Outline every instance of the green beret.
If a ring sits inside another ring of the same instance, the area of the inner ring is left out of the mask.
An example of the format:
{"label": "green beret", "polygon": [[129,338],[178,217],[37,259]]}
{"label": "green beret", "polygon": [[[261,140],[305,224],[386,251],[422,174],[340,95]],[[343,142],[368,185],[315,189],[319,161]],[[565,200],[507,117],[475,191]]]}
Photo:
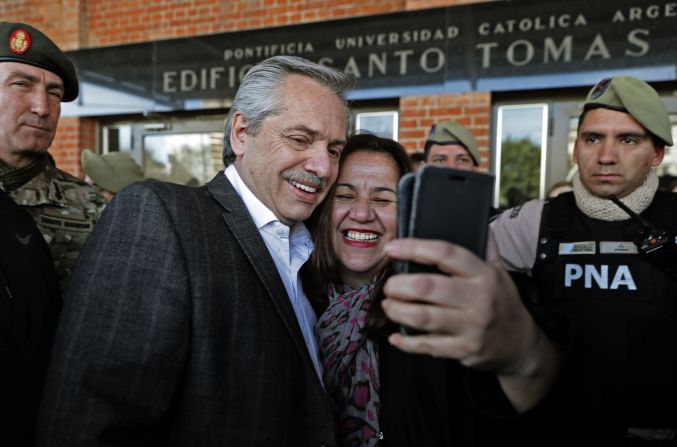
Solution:
{"label": "green beret", "polygon": [[74,100],[78,96],[79,88],[75,67],[60,49],[43,33],[29,25],[21,23],[0,22],[0,62],[12,62],[28,64],[47,70],[59,76],[64,84],[64,96],[62,101],[67,102]]}
{"label": "green beret", "polygon": [[591,89],[584,104],[584,109],[603,107],[628,113],[646,129],[661,140],[669,147],[673,144],[669,115],[665,105],[657,93],[649,84],[636,78],[627,76],[619,76],[611,78],[605,78]]}
{"label": "green beret", "polygon": [[119,152],[112,152],[102,155],[98,155],[94,153],[89,149],[85,149],[81,154],[81,161],[84,172],[95,184],[104,189],[115,194],[125,187],[133,183],[144,180],[144,175],[141,168],[132,157],[125,153]]}
{"label": "green beret", "polygon": [[472,134],[463,126],[455,121],[450,120],[433,124],[430,130],[428,138],[426,141],[426,148],[433,144],[445,145],[452,144],[459,144],[465,147],[473,159],[476,166],[478,166],[481,158],[477,144]]}

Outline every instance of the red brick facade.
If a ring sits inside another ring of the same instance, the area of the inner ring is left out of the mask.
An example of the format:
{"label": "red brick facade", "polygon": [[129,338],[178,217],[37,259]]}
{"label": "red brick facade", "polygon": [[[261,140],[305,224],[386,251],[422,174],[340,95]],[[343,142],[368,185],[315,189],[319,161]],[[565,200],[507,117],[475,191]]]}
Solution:
{"label": "red brick facade", "polygon": [[62,117],[60,120],[57,135],[54,140],[49,151],[56,161],[59,167],[73,174],[81,177],[83,176],[80,164],[80,154],[83,149],[96,150],[96,121],[92,119],[73,117]]}
{"label": "red brick facade", "polygon": [[[0,17],[5,21],[20,21],[31,24],[48,34],[64,51],[154,40],[329,20],[485,1],[481,0],[373,0],[368,2],[341,0],[261,0],[257,1],[237,0],[130,0],[119,1],[98,0],[6,0],[0,3]],[[401,98],[401,142],[410,150],[422,149],[426,133],[433,120],[453,118],[467,124],[477,138],[482,151],[483,167],[487,167],[490,106],[489,93],[421,96]],[[57,135],[50,151],[61,168],[80,176],[79,153],[85,148],[96,148],[96,121],[83,118],[62,118]]]}

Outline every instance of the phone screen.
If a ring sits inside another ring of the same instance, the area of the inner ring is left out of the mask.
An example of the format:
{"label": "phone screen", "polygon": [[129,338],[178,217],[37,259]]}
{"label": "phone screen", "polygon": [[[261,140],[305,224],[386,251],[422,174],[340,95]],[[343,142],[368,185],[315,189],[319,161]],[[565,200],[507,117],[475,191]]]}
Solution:
{"label": "phone screen", "polygon": [[427,166],[420,171],[413,193],[410,226],[409,231],[411,236],[432,239],[441,239],[464,246],[480,256],[484,256],[486,248],[486,230],[489,218],[493,185],[493,176],[489,174],[431,166]]}
{"label": "phone screen", "polygon": [[[490,174],[424,165],[415,175],[408,175],[402,178],[398,186],[398,237],[409,237],[427,239],[444,240],[465,247],[484,259],[486,251],[488,228],[492,200],[494,177]],[[396,266],[398,271],[404,273],[439,273],[438,269],[433,266],[398,260]],[[422,332],[403,326],[400,331],[408,335],[416,335]]]}
{"label": "phone screen", "polygon": [[[412,188],[409,210],[409,218],[402,217],[398,222],[409,222],[404,229],[407,237],[442,240],[463,246],[483,258],[486,252],[487,236],[492,199],[494,178],[491,174],[431,166],[425,166],[417,172]],[[406,267],[408,272],[436,272],[434,267],[415,264]]]}

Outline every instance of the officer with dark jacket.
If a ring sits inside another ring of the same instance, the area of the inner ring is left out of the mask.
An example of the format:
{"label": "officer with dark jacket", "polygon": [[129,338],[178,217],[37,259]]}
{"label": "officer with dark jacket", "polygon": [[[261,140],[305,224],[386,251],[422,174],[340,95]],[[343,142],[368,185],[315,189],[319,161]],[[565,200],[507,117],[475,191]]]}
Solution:
{"label": "officer with dark jacket", "polygon": [[35,421],[54,332],[61,305],[56,276],[48,247],[30,216],[22,210],[5,194],[0,191],[0,397],[0,444],[11,446],[32,445]]}
{"label": "officer with dark jacket", "polygon": [[[602,80],[588,94],[580,119],[573,155],[579,171],[573,180],[573,190],[548,201],[531,200],[518,209],[508,210],[492,223],[502,261],[507,269],[532,275],[537,287],[537,309],[566,318],[569,335],[559,342],[561,360],[554,386],[541,404],[542,416],[560,430],[552,440],[588,441],[597,445],[674,445],[677,441],[677,297],[675,234],[677,228],[677,194],[659,190],[655,168],[662,162],[666,147],[673,144],[668,111],[655,90],[642,80],[621,76]],[[612,197],[621,201],[630,211],[615,203]]]}

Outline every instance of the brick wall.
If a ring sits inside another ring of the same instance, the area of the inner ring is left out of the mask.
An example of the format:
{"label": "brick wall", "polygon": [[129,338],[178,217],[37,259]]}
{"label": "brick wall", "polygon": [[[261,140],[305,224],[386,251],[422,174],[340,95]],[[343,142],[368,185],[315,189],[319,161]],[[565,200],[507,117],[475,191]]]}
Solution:
{"label": "brick wall", "polygon": [[256,1],[234,0],[143,0],[114,2],[109,0],[88,0],[81,2],[86,10],[85,27],[89,32],[78,41],[71,41],[64,43],[76,47],[93,47],[117,44],[261,28],[401,11],[406,9],[406,0],[372,0],[368,2],[341,0],[326,1],[316,0],[262,0]]}
{"label": "brick wall", "polygon": [[62,49],[70,50],[145,41],[277,26],[362,16],[462,4],[482,2],[491,0],[373,0],[369,1],[335,0],[135,0],[116,1],[103,0],[2,0],[0,4],[0,17],[5,21],[22,21],[38,27],[52,37]]}
{"label": "brick wall", "polygon": [[400,130],[399,139],[408,151],[423,151],[426,137],[431,125],[435,122],[452,119],[468,128],[477,141],[482,159],[480,165],[481,170],[489,170],[489,129],[491,109],[491,95],[487,92],[474,92],[459,94],[448,94],[401,97],[400,102]]}
{"label": "brick wall", "polygon": [[[7,21],[20,21],[28,23],[44,31],[64,50],[71,50],[154,40],[329,20],[485,1],[488,0],[372,0],[368,2],[341,0],[132,0],[119,1],[100,0],[2,0],[0,4],[0,19]],[[451,97],[459,99],[460,113],[452,105],[440,105],[438,112],[426,102],[435,101],[435,97],[407,98],[402,101],[402,123],[401,134],[407,148],[414,150],[422,147],[426,129],[433,119],[449,116],[469,120],[469,126],[478,138],[483,154],[483,167],[488,144],[489,98],[480,94],[471,98],[481,98],[479,106],[465,105],[464,101],[470,101],[463,95]],[[84,148],[94,148],[96,127],[91,119],[62,119],[51,151],[59,167],[80,176],[79,153]],[[420,100],[422,109],[418,112],[414,103]],[[447,101],[448,96],[442,96],[438,101]]]}
{"label": "brick wall", "polygon": [[96,145],[96,121],[88,118],[68,117],[61,117],[56,135],[49,151],[55,160],[58,167],[68,172],[81,178],[84,177],[80,163],[80,154],[82,150],[87,148],[95,151]]}
{"label": "brick wall", "polygon": [[80,0],[1,0],[0,5],[0,19],[4,21],[27,23],[39,29],[51,37],[62,49],[66,50],[79,48],[80,36],[86,34],[86,28],[82,26],[81,20],[86,10],[86,1]]}
{"label": "brick wall", "polygon": [[87,28],[90,32],[85,41],[80,41],[80,46],[96,46],[224,32],[277,26],[388,13],[416,9],[447,6],[453,4],[482,2],[488,0],[376,0],[364,1],[342,0],[261,0],[257,1],[235,0],[154,0],[114,2],[108,0],[87,0]]}

